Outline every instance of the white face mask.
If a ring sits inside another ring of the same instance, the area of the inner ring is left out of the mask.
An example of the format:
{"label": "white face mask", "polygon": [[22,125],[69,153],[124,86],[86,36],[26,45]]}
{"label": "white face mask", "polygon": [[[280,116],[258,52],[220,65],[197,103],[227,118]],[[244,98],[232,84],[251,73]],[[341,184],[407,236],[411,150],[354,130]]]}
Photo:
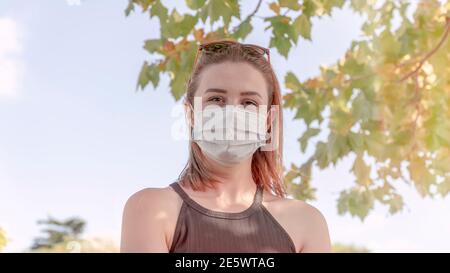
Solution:
{"label": "white face mask", "polygon": [[267,111],[260,112],[247,110],[240,106],[227,105],[226,107],[209,106],[202,111],[194,112],[194,120],[193,139],[200,147],[203,152],[210,158],[224,165],[231,165],[236,164],[250,157],[260,147],[265,145],[267,137],[266,129]]}

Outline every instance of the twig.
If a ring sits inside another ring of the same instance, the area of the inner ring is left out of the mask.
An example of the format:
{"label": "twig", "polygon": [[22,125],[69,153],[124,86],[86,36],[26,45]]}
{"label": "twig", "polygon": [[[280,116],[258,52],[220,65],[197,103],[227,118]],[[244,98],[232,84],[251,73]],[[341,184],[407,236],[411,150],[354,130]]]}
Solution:
{"label": "twig", "polygon": [[404,81],[410,77],[418,72],[426,61],[439,50],[439,48],[443,45],[447,38],[449,34],[450,30],[450,20],[447,19],[445,32],[444,33],[441,39],[435,48],[434,48],[426,54],[418,64],[418,65],[415,69],[404,76],[399,80],[400,82]]}
{"label": "twig", "polygon": [[260,7],[262,2],[262,0],[259,0],[257,5],[253,12],[248,15],[244,21],[248,20],[249,19],[256,14]]}
{"label": "twig", "polygon": [[[262,2],[262,0],[259,0],[256,7],[253,11],[253,12],[248,15],[242,22],[244,22],[248,20],[256,14],[260,7]],[[238,24],[240,25],[234,27],[233,30],[234,33],[242,23]]]}

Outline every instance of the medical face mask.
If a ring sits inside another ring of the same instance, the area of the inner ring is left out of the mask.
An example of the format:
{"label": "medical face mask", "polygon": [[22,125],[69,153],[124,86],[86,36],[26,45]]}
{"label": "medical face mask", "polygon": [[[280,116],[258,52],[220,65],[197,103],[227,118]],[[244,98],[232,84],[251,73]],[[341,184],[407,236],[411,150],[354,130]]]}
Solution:
{"label": "medical face mask", "polygon": [[194,111],[194,118],[193,139],[208,157],[224,165],[231,165],[239,163],[253,155],[257,149],[265,144],[268,136],[266,128],[267,111],[256,111],[248,110],[241,106],[228,105],[225,107],[209,106],[201,111]]}

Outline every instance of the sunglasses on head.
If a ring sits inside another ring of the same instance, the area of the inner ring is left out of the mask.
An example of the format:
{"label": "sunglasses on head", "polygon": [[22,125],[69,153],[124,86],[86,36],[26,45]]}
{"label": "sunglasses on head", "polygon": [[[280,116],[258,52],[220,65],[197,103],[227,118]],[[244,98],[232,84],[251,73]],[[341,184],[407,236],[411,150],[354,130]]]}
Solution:
{"label": "sunglasses on head", "polygon": [[270,64],[270,52],[268,48],[266,48],[253,44],[243,44],[232,40],[228,40],[225,39],[204,43],[200,45],[199,44],[198,51],[211,52],[219,52],[231,46],[240,45],[245,52],[250,55],[259,57],[265,55],[263,54],[267,54],[268,61]]}

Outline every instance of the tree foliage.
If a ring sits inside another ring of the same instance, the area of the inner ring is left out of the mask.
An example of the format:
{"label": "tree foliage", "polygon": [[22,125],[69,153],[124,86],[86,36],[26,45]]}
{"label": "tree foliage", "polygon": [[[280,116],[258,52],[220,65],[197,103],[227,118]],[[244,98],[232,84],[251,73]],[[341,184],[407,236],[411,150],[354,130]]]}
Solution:
{"label": "tree foliage", "polygon": [[29,252],[36,253],[116,253],[120,252],[119,246],[111,238],[107,238],[97,237],[89,239],[84,239],[76,238],[67,237],[62,241],[52,245],[32,250]]}
{"label": "tree foliage", "polygon": [[332,252],[335,253],[370,253],[371,251],[365,247],[361,246],[357,246],[352,244],[348,244],[336,243],[332,245]]}
{"label": "tree foliage", "polygon": [[0,226],[0,252],[2,252],[2,251],[7,244],[7,238],[6,233]]}
{"label": "tree foliage", "polygon": [[44,235],[35,239],[33,244],[31,248],[33,250],[46,249],[50,249],[57,245],[63,244],[69,240],[79,240],[81,235],[83,232],[86,224],[84,220],[76,217],[73,217],[62,221],[49,216],[47,219],[42,220],[38,220],[37,224],[45,226],[41,231]]}
{"label": "tree foliage", "polygon": [[[138,88],[144,89],[150,82],[156,89],[159,83],[161,73],[169,73],[172,96],[178,101],[185,92],[185,84],[192,69],[198,43],[213,39],[229,37],[242,41],[253,31],[252,22],[263,4],[268,5],[272,14],[262,18],[266,26],[264,30],[270,35],[269,47],[276,50],[287,59],[290,51],[301,40],[311,40],[312,19],[332,15],[333,9],[350,8],[365,18],[365,22],[361,27],[361,37],[351,42],[345,55],[334,63],[321,66],[319,75],[300,82],[292,70],[285,75],[284,84],[289,91],[284,95],[284,107],[296,111],[295,119],[305,122],[306,129],[299,138],[299,149],[304,152],[311,143],[315,143],[313,155],[304,162],[292,164],[286,173],[286,186],[295,197],[306,200],[315,198],[315,190],[311,184],[313,165],[323,169],[335,164],[348,155],[354,155],[354,162],[351,170],[355,178],[354,186],[341,192],[337,207],[340,214],[349,213],[364,219],[377,202],[386,205],[393,214],[403,209],[403,198],[396,188],[397,183],[411,183],[422,197],[446,196],[450,190],[450,78],[450,44],[448,40],[450,24],[450,2],[434,0],[409,1],[393,0],[304,0],[300,1],[288,0],[255,1],[255,9],[243,17],[238,0],[185,0],[190,13],[180,14],[175,8],[171,10],[159,0],[130,0],[125,12],[127,16],[136,8],[160,20],[160,38],[145,40],[144,50],[161,58],[151,63],[144,61],[138,80]],[[325,134],[326,138],[316,139]]]}

